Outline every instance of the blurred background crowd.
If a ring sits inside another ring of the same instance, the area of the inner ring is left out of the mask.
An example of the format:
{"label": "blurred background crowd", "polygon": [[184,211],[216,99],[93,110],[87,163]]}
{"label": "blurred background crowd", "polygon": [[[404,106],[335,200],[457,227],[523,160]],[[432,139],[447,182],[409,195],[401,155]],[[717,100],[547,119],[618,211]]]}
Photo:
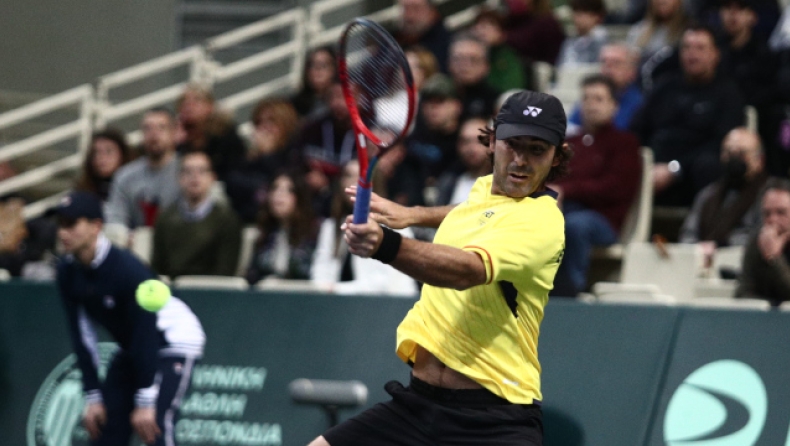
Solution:
{"label": "blurred background crowd", "polygon": [[[432,0],[399,0],[400,18],[390,31],[405,50],[419,92],[416,122],[408,137],[381,159],[374,182],[374,192],[405,206],[429,206],[461,203],[478,177],[491,173],[491,160],[476,136],[489,123],[506,96],[524,88],[554,92],[564,103],[569,119],[567,139],[575,154],[569,176],[553,185],[566,218],[566,253],[553,293],[570,298],[590,288],[596,249],[630,241],[640,205],[651,207],[652,231],[670,242],[696,244],[710,258],[718,247],[741,246],[756,269],[743,264],[729,275],[740,280],[738,295],[769,297],[777,302],[790,299],[790,252],[790,190],[787,181],[790,159],[790,8],[783,12],[776,0],[629,0],[624,10],[608,11],[603,0],[569,0],[570,14],[564,23],[549,0],[507,0],[501,9],[480,8],[470,26],[450,33]],[[188,86],[172,108],[151,109],[141,118],[142,144],[132,148],[121,131],[110,127],[94,134],[73,188],[95,192],[105,201],[105,231],[116,244],[133,247],[162,276],[238,276],[253,284],[269,279],[302,280],[331,292],[414,295],[419,285],[380,263],[348,255],[339,227],[353,207],[343,189],[355,183],[358,169],[349,115],[338,79],[336,47],[325,46],[308,53],[300,92],[261,100],[249,117],[255,128],[250,137],[240,136],[235,118],[219,108],[210,89],[198,84]],[[14,276],[48,278],[58,226],[46,216],[25,221],[19,212],[25,201],[13,195],[0,204],[0,266]],[[429,240],[433,234],[424,228],[408,228],[405,235]],[[15,174],[10,166],[0,162],[0,181]]]}

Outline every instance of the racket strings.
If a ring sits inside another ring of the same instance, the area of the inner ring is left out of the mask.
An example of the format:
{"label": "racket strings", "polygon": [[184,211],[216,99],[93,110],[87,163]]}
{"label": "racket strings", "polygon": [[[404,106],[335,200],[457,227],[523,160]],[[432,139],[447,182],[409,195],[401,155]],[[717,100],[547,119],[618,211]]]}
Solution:
{"label": "racket strings", "polygon": [[389,146],[404,132],[409,120],[410,107],[407,78],[403,66],[405,62],[402,52],[396,44],[371,28],[358,24],[350,29],[346,38],[346,67],[349,86],[354,96],[360,118],[368,129],[379,138],[384,146]]}

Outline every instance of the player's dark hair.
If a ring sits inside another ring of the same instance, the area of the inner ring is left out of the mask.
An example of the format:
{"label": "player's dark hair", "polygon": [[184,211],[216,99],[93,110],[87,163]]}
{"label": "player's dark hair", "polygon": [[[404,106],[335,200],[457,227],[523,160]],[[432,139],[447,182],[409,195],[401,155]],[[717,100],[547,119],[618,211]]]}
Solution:
{"label": "player's dark hair", "polygon": [[[547,174],[546,182],[551,182],[566,176],[569,170],[569,164],[573,154],[573,152],[569,145],[563,140],[555,148],[555,156],[559,161],[558,165],[551,168],[548,175]],[[488,126],[480,130],[480,134],[478,136],[478,141],[487,147],[495,137],[495,128],[489,127]],[[491,164],[494,165],[493,154],[491,156]]]}

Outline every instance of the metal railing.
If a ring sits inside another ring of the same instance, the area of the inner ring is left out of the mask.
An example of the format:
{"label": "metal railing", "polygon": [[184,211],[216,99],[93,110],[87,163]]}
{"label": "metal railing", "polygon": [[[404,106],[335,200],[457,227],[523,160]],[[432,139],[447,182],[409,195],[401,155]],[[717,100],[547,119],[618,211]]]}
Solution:
{"label": "metal railing", "polygon": [[[325,18],[342,10],[356,11],[363,6],[363,0],[320,0],[307,8],[295,8],[211,38],[202,45],[192,46],[98,78],[95,87],[86,84],[0,115],[0,130],[27,122],[32,122],[44,115],[63,109],[79,107],[79,118],[0,148],[0,162],[11,160],[45,149],[70,138],[76,138],[75,150],[59,159],[24,172],[0,183],[0,195],[19,191],[50,180],[62,172],[76,169],[81,163],[92,132],[109,124],[127,118],[133,118],[154,107],[172,104],[188,84],[193,82],[213,86],[289,60],[289,70],[286,75],[267,80],[256,86],[227,94],[217,101],[223,109],[232,112],[271,95],[293,92],[299,88],[307,50],[336,42],[342,32],[343,24],[327,27],[324,23]],[[215,54],[276,31],[290,32],[288,41],[247,57],[224,64],[219,61]],[[137,95],[133,99],[113,101],[112,96],[117,89],[148,80],[174,70],[188,69],[188,75],[172,85]],[[470,22],[479,6],[473,6],[446,18],[447,27],[454,30]],[[25,206],[25,217],[30,218],[39,215],[58,200],[62,192]],[[391,6],[371,13],[366,17],[379,22],[392,22],[398,18],[398,6]],[[130,144],[138,144],[143,137],[138,130],[127,134]],[[238,131],[246,137],[252,133],[251,122],[243,122]],[[489,6],[497,6],[500,0],[485,0]],[[438,0],[443,3],[451,0]]]}

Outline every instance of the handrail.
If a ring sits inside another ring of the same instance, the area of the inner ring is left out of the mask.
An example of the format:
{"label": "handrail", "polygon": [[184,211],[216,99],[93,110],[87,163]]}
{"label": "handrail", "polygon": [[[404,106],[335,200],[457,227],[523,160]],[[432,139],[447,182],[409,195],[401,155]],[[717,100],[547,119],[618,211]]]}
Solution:
{"label": "handrail", "polygon": [[0,128],[6,128],[27,120],[49,113],[57,109],[82,102],[87,98],[92,98],[93,94],[93,88],[88,84],[84,84],[63,92],[37,101],[13,110],[0,114]]}
{"label": "handrail", "polygon": [[206,51],[210,53],[220,49],[223,49],[238,44],[280,28],[285,27],[282,25],[292,22],[296,23],[304,19],[304,11],[301,7],[292,9],[244,26],[214,37],[207,40],[205,45]]}

